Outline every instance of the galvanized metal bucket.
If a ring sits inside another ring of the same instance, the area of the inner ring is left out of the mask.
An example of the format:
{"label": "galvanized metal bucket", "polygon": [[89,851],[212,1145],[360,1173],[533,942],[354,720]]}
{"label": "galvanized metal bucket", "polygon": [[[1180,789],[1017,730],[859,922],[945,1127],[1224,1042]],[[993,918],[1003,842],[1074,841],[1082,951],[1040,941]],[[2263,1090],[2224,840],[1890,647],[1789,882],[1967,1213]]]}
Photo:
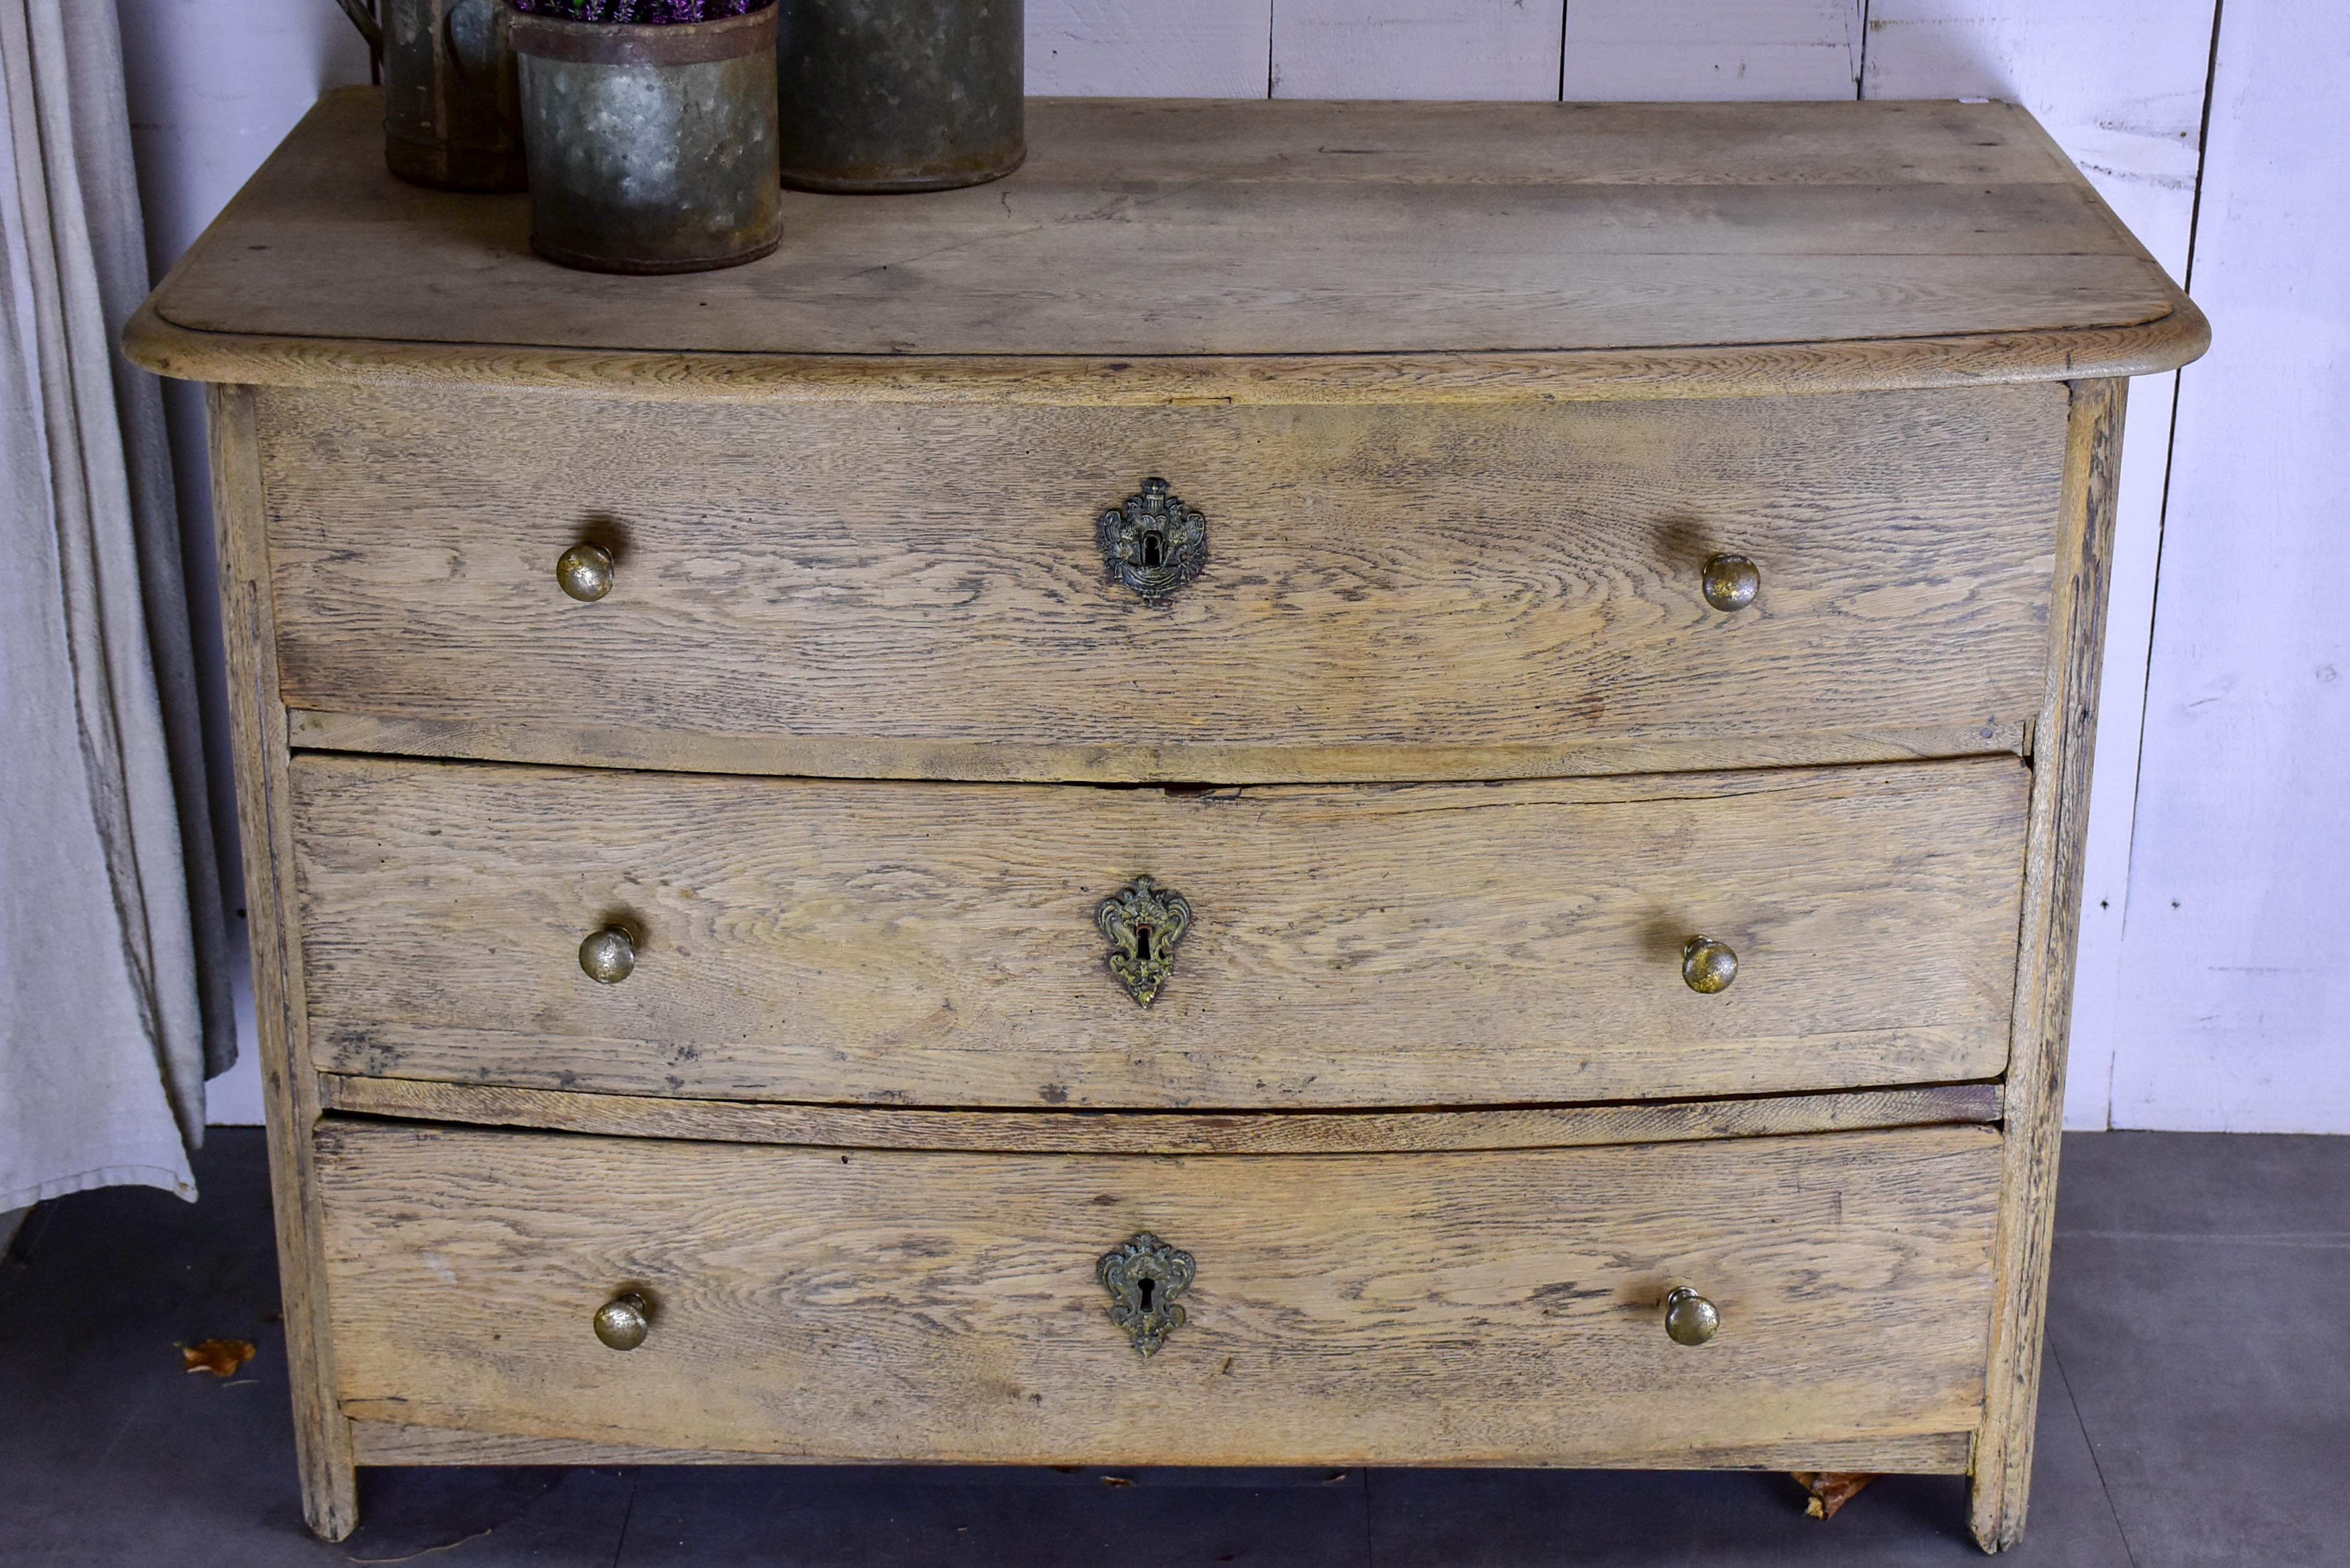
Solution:
{"label": "galvanized metal bucket", "polygon": [[876,192],[934,190],[980,183],[1012,172],[1024,160],[1024,0],[778,0],[783,182],[797,188],[824,192]]}
{"label": "galvanized metal bucket", "polygon": [[587,270],[645,274],[706,270],[755,260],[777,248],[782,224],[776,130],[775,11],[772,6],[748,15],[679,25],[597,24],[523,14],[513,20],[513,44],[520,58],[524,124],[532,195],[532,245],[550,260]]}
{"label": "galvanized metal bucket", "polygon": [[513,14],[505,0],[384,0],[379,44],[386,94],[386,161],[392,173],[412,182],[442,189],[487,192],[520,191],[526,183],[516,66],[507,37]]}

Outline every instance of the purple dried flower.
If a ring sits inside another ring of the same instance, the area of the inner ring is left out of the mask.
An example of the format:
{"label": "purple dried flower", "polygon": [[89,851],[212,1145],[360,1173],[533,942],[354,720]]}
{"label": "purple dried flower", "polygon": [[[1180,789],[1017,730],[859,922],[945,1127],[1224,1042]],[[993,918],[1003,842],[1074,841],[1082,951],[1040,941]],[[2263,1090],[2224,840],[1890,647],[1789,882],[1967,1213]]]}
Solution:
{"label": "purple dried flower", "polygon": [[773,4],[775,0],[509,0],[518,13],[588,23],[657,26],[691,24],[751,14]]}

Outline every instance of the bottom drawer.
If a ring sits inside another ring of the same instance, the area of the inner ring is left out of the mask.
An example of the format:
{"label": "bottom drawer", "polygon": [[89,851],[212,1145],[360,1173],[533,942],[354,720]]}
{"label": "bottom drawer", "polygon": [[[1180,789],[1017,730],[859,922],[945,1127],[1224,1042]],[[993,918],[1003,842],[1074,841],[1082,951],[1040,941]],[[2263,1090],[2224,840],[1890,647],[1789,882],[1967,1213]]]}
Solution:
{"label": "bottom drawer", "polygon": [[[1410,1155],[1140,1157],[935,1153],[715,1145],[328,1119],[317,1135],[342,1408],[362,1419],[650,1448],[863,1459],[1171,1464],[1395,1463],[1657,1464],[1973,1428],[1982,1402],[2000,1135],[1964,1127],[1575,1149]],[[1196,1260],[1178,1324],[1147,1358],[1112,1314],[1098,1261],[1144,1231]],[[650,1303],[642,1345],[622,1354],[592,1331],[598,1306],[630,1290]],[[1663,1303],[1680,1285],[1715,1303],[1719,1332],[1694,1347],[1668,1337]]]}

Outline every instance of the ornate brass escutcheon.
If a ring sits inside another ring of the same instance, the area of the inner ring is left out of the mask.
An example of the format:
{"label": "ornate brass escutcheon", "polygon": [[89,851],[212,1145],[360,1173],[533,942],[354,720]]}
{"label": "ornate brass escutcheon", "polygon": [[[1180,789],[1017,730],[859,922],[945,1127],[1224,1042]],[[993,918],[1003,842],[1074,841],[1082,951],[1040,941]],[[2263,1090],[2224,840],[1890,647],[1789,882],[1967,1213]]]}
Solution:
{"label": "ornate brass escutcheon", "polygon": [[1149,1007],[1173,968],[1175,950],[1193,920],[1191,907],[1180,894],[1161,888],[1145,875],[1097,906],[1097,925],[1111,945],[1107,965],[1139,1005]]}
{"label": "ornate brass escutcheon", "polygon": [[1159,602],[1198,576],[1206,560],[1206,520],[1203,514],[1172,494],[1164,478],[1145,478],[1140,493],[1128,498],[1121,508],[1104,511],[1097,520],[1097,541],[1107,561],[1110,577],[1139,593],[1146,602]]}
{"label": "ornate brass escutcheon", "polygon": [[1147,1358],[1156,1353],[1169,1334],[1187,1322],[1186,1310],[1176,1300],[1192,1282],[1196,1272],[1194,1258],[1144,1231],[1101,1258],[1097,1274],[1112,1297],[1108,1311],[1111,1321],[1127,1333],[1139,1354]]}

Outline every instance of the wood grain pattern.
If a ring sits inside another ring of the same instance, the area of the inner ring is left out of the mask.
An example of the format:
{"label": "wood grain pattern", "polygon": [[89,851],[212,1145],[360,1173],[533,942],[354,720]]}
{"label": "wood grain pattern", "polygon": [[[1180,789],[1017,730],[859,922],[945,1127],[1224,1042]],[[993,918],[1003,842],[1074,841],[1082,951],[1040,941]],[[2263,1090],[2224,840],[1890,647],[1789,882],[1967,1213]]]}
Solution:
{"label": "wood grain pattern", "polygon": [[[357,1417],[607,1443],[866,1459],[1083,1463],[1677,1462],[1721,1449],[1948,1432],[1972,1427],[1980,1409],[2001,1139],[1987,1128],[1943,1128],[1708,1144],[1482,1154],[1197,1159],[843,1152],[355,1124],[330,1117],[318,1133],[345,1410]],[[1200,1260],[1185,1324],[1147,1362],[1107,1319],[1096,1258],[1146,1229]],[[624,1284],[653,1302],[653,1334],[632,1354],[605,1352],[588,1334],[591,1312]],[[1699,1282],[1722,1311],[1721,1335],[1697,1351],[1666,1339],[1659,1303],[1679,1282]]]}
{"label": "wood grain pattern", "polygon": [[[2028,116],[1996,106],[1039,105],[1030,168],[999,186],[894,204],[794,197],[794,244],[759,266],[679,280],[586,278],[527,257],[521,201],[449,198],[381,175],[371,94],[328,99],[130,325],[142,363],[224,380],[213,405],[273,1160],[307,1512],[330,1538],[353,1523],[352,1463],[743,1459],[1638,1464],[1972,1471],[1979,1539],[2017,1539],[2029,1466],[2121,389],[2101,380],[2199,353],[2206,325]],[[1212,517],[1209,578],[1148,611],[1101,583],[1089,519],[1157,472]],[[1201,914],[1158,1009],[1136,1010],[1102,970],[1091,905],[1139,871],[1180,887]],[[1093,1260],[1144,1226],[1201,1255],[1191,1323],[1147,1364],[1107,1324]],[[619,549],[622,589],[593,607],[555,594],[552,559],[582,535]],[[1762,560],[1763,601],[1737,618],[1702,608],[1695,573],[1717,548]],[[619,989],[577,974],[579,936],[615,917],[645,931],[642,967]],[[587,1314],[629,1283],[653,1293],[656,1337],[627,1357],[595,1345]],[[1656,1314],[1672,1282],[1714,1294],[1729,1326],[1700,1352],[1669,1346]],[[1700,929],[1741,949],[1738,986],[1704,999],[1679,984],[1679,942]],[[558,769],[304,753],[289,745],[542,761]],[[1038,781],[852,784],[729,771]]]}
{"label": "wood grain pattern", "polygon": [[[855,1463],[801,1455],[647,1448],[636,1445],[534,1437],[366,1419],[350,1422],[361,1464],[380,1466],[533,1465],[617,1466]],[[1875,1474],[1964,1474],[1972,1437],[1970,1430],[1949,1433],[1811,1440],[1798,1446],[1698,1449],[1674,1453],[1675,1468],[1788,1471],[1819,1468],[1833,1459],[1840,1469]],[[1619,1461],[1604,1456],[1576,1461],[1585,1468],[1649,1468],[1656,1461],[1644,1458]]]}
{"label": "wood grain pattern", "polygon": [[[200,333],[625,350],[652,355],[1067,356],[1460,354],[1689,347],[1831,342],[2122,328],[2178,317],[2183,296],[2085,197],[2086,186],[2007,106],[1854,103],[1770,106],[1374,105],[1039,100],[1029,116],[1030,162],[1007,182],[894,204],[797,195],[785,205],[792,244],[756,265],[681,279],[614,279],[563,272],[528,254],[524,199],[461,197],[404,186],[380,171],[378,101],[365,91],[329,94],[157,294],[161,319]],[[700,374],[700,365],[646,363],[634,379]]]}
{"label": "wood grain pattern", "polygon": [[[1218,765],[1253,763],[1251,776],[1314,777],[1279,759],[1284,746],[1354,753],[1350,772],[1421,777],[1420,747],[1453,752],[1466,773],[1615,751],[1617,767],[1652,765],[1693,744],[1719,763],[1926,750],[1972,730],[1980,750],[2012,742],[2042,691],[2049,550],[2063,463],[2062,389],[2020,386],[1832,399],[1465,409],[993,410],[830,405],[741,410],[719,422],[685,407],[456,390],[266,394],[263,407],[285,688],[295,707],[412,720],[594,725],[836,743],[853,774],[885,754],[920,773],[1084,764],[1088,777],[1220,778]],[[1092,521],[1156,472],[1210,516],[1209,567],[1169,605],[1152,606],[1106,578]],[[618,587],[592,606],[562,596],[552,564],[583,535],[618,551]],[[1736,615],[1711,609],[1699,591],[1704,560],[1728,549],[1762,564],[1762,597]]]}
{"label": "wood grain pattern", "polygon": [[1147,1155],[1388,1153],[1586,1147],[1999,1121],[2002,1112],[2002,1085],[1987,1083],[1734,1099],[1464,1111],[1244,1114],[951,1111],[733,1102],[581,1093],[323,1074],[317,1078],[323,1107],[347,1114],[606,1135],[821,1147],[996,1152]]}
{"label": "wood grain pattern", "polygon": [[[327,1072],[687,1096],[1009,1107],[1276,1108],[1479,1106],[1759,1093],[1989,1078],[2006,1063],[2026,770],[2012,757],[1892,767],[1485,784],[1189,791],[858,783],[580,772],[304,754],[294,770],[314,1057]],[[1140,873],[1187,897],[1196,919],[1158,1003],[1139,1009],[1107,972],[1093,908]],[[617,987],[588,981],[575,959],[582,937],[617,918],[639,934],[637,971]],[[1736,985],[1700,997],[1679,977],[1682,942],[1703,931],[1741,952]]]}
{"label": "wood grain pattern", "polygon": [[1971,1527],[1983,1549],[1995,1552],[2020,1542],[2026,1517],[2041,1369],[2081,889],[2115,517],[2114,498],[2127,383],[2087,380],[2074,386],[2046,695],[2037,730],[2006,1108],[2007,1127],[1997,1254],[2000,1285],[1994,1306],[1986,1411],[1972,1460]]}
{"label": "wood grain pattern", "polygon": [[230,725],[239,776],[237,796],[251,948],[252,977],[286,1343],[294,1407],[294,1431],[305,1516],[313,1531],[330,1542],[344,1539],[357,1523],[356,1480],[348,1424],[334,1403],[337,1350],[328,1316],[319,1205],[311,1136],[318,1113],[300,966],[301,931],[289,817],[285,711],[277,688],[263,487],[251,389],[223,385],[207,389],[213,499],[227,660]]}
{"label": "wood grain pattern", "polygon": [[2200,357],[2210,340],[2208,321],[2182,294],[2168,315],[2144,325],[2013,333],[1534,353],[1161,356],[1158,357],[755,355],[350,339],[193,331],[165,322],[147,302],[125,327],[124,348],[133,362],[163,376],[276,386],[490,386],[625,394],[641,402],[905,402],[1165,407],[1203,403],[1299,405],[1686,400],[1976,386],[2082,376],[2126,377],[2168,370]]}
{"label": "wood grain pattern", "polygon": [[1983,97],[2022,106],[2116,213],[2118,220],[2175,277],[2185,272],[2202,147],[2202,126],[2215,10],[2213,0],[2085,0],[2061,6],[2013,5],[2011,0],[1869,0],[1864,98]]}
{"label": "wood grain pattern", "polygon": [[1659,739],[1635,733],[1548,744],[1434,746],[1369,743],[1303,746],[970,744],[859,737],[720,734],[633,725],[401,718],[297,710],[288,712],[288,733],[296,748],[424,757],[702,773],[785,774],[838,778],[1139,784],[1266,784],[1305,779],[1326,783],[1380,783],[1406,775],[1419,781],[1493,780],[1928,760],[2028,751],[2030,721],[1758,737]]}

